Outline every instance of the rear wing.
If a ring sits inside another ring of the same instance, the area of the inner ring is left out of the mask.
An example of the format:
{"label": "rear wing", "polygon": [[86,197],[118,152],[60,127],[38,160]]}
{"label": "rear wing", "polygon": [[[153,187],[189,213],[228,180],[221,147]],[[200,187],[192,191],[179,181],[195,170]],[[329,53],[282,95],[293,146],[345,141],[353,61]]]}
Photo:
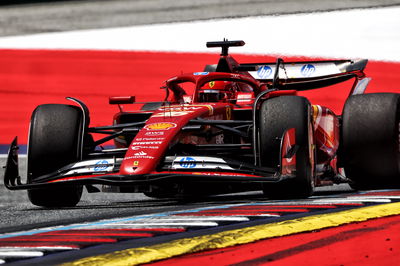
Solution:
{"label": "rear wing", "polygon": [[[356,60],[357,61],[347,60],[314,61],[290,62],[286,62],[282,61],[279,68],[279,79],[315,79],[332,76],[333,75],[341,75],[354,72],[362,72],[366,67],[368,60],[364,59]],[[255,71],[248,71],[256,80],[265,81],[272,80],[276,69],[276,63],[257,63],[253,64],[240,64],[239,68],[255,69]]]}
{"label": "rear wing", "polygon": [[[280,64],[272,63],[262,63],[240,64],[237,69],[239,70],[248,70],[248,73],[254,78],[262,82],[269,83],[274,81],[274,77],[279,79],[279,89],[302,90],[309,90],[333,85],[356,77],[358,81],[365,77],[364,70],[367,64],[368,60],[364,59],[359,60],[338,60],[316,61],[287,62],[281,61]],[[275,73],[277,66],[279,71],[277,77]]]}
{"label": "rear wing", "polygon": [[236,41],[229,41],[225,39],[220,42],[208,42],[206,47],[221,47],[222,50],[220,59],[217,65],[207,65],[204,71],[209,72],[223,72],[244,74],[247,73],[257,80],[265,84],[270,88],[289,90],[310,90],[329,86],[355,78],[355,81],[351,89],[350,94],[359,94],[363,93],[370,80],[363,72],[367,64],[368,60],[364,59],[354,60],[335,60],[315,61],[285,62],[279,57],[275,63],[256,63],[240,64],[228,54],[229,47],[238,46],[242,46],[246,43],[240,40]]}

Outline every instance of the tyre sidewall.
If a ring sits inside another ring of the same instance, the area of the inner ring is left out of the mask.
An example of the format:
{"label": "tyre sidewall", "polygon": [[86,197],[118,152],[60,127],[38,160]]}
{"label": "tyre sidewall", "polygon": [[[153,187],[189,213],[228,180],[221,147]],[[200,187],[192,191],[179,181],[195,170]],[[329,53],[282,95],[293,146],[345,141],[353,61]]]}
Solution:
{"label": "tyre sidewall", "polygon": [[[80,149],[81,145],[82,123],[83,116],[81,110],[77,107],[69,105],[55,104],[39,105],[34,111],[32,115],[28,141],[28,183],[33,183],[36,179],[42,175],[51,173],[68,164],[79,160]],[[79,202],[82,192],[82,186],[69,186],[61,188],[27,190],[29,198],[33,204],[47,207],[74,206]]]}
{"label": "tyre sidewall", "polygon": [[399,149],[400,94],[388,93],[374,93],[372,94],[356,95],[352,96],[347,100],[343,111],[342,141],[341,154],[346,176],[355,182],[355,187],[366,188],[377,188],[400,184],[400,154]]}
{"label": "tyre sidewall", "polygon": [[277,197],[275,191],[281,191],[277,194],[282,194],[282,197],[288,198],[297,197],[307,197],[311,195],[313,191],[314,168],[312,164],[313,160],[314,152],[310,145],[314,144],[313,137],[313,129],[311,121],[311,106],[309,102],[306,98],[297,96],[282,96],[269,99],[262,104],[260,112],[260,160],[262,166],[277,168],[280,162],[280,141],[285,131],[291,128],[296,128],[296,144],[299,148],[296,154],[296,178],[285,180],[278,184],[267,184],[264,186],[266,194],[270,196]]}

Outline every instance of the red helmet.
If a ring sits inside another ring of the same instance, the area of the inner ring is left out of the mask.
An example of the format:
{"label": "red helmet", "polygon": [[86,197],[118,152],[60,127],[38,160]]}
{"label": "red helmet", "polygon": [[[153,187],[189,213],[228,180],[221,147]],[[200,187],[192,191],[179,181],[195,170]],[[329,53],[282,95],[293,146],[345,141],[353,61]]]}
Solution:
{"label": "red helmet", "polygon": [[233,99],[235,91],[236,91],[235,82],[227,81],[210,81],[202,86],[199,90],[198,93],[198,101],[201,102],[225,102],[230,99]]}

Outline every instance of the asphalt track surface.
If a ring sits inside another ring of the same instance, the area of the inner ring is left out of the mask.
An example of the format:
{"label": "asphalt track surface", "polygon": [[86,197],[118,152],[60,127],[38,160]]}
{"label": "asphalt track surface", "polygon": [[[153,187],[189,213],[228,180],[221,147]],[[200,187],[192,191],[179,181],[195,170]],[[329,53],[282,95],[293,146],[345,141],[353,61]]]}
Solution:
{"label": "asphalt track surface", "polygon": [[[125,26],[203,19],[227,17],[236,17],[271,14],[281,14],[364,7],[387,6],[400,4],[400,1],[264,1],[162,1],[124,1],[116,1],[74,1],[51,3],[46,4],[42,3],[16,6],[5,6],[0,9],[0,35],[4,36],[79,29]],[[258,201],[266,201],[260,193],[254,193],[214,197],[194,202],[185,202],[173,200],[158,200],[149,198],[141,194],[85,194],[79,205],[75,208],[57,209],[44,209],[31,205],[27,199],[26,192],[10,192],[0,185],[0,233],[6,233],[42,227],[73,223],[94,221],[100,219],[159,213],[160,212],[189,209],[227,203],[240,203]],[[351,192],[348,186],[344,185],[317,192],[317,196],[331,196]],[[1,177],[4,171],[0,169]],[[4,164],[2,159],[0,165]]]}
{"label": "asphalt track surface", "polygon": [[[58,225],[68,223],[76,223],[80,221],[94,221],[98,219],[112,218],[133,215],[141,215],[153,213],[201,207],[216,204],[246,202],[257,200],[266,200],[261,191],[255,192],[239,193],[205,198],[198,201],[164,200],[150,198],[140,193],[100,193],[90,194],[85,191],[81,201],[76,207],[59,209],[46,209],[32,205],[28,199],[26,191],[9,191],[1,185],[0,190],[1,199],[0,208],[1,213],[0,218],[0,233],[4,233],[36,228],[38,227]],[[334,195],[352,192],[351,188],[347,184],[343,184],[328,188],[319,188],[315,195]]]}

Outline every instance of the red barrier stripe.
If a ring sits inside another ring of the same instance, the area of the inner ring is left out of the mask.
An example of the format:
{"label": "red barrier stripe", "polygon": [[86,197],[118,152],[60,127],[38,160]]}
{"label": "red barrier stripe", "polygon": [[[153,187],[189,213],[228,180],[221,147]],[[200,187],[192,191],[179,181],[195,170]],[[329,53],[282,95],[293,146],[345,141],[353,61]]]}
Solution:
{"label": "red barrier stripe", "polygon": [[360,203],[333,203],[337,206],[346,206],[344,207],[351,206],[363,206],[366,204]]}
{"label": "red barrier stripe", "polygon": [[112,229],[115,230],[123,230],[136,231],[153,232],[172,232],[170,233],[177,232],[183,232],[187,230],[184,228],[138,228],[136,229]]}
{"label": "red barrier stripe", "polygon": [[[239,206],[229,207],[231,208],[203,210],[199,212],[181,213],[175,215],[188,216],[207,216],[230,215],[245,215],[266,214],[275,215],[279,216],[278,212],[309,212],[308,208],[317,208],[330,209],[340,207],[365,206],[363,203],[334,203],[331,205],[295,205],[259,205]],[[285,208],[287,209],[280,209]]]}
{"label": "red barrier stripe", "polygon": [[248,206],[238,206],[230,208],[228,209],[257,209],[262,210],[266,209],[285,208],[291,209],[304,208],[309,208],[311,209],[316,208],[329,209],[334,208],[338,208],[334,205],[250,205]]}
{"label": "red barrier stripe", "polygon": [[[15,135],[20,136],[20,144],[26,144],[30,116],[33,110],[37,105],[47,103],[68,103],[63,97],[70,96],[79,98],[87,104],[91,112],[92,126],[112,124],[112,115],[117,111],[117,107],[108,105],[108,97],[122,95],[136,95],[138,101],[162,100],[164,95],[159,89],[165,80],[182,72],[190,72],[203,71],[205,64],[215,64],[218,60],[218,54],[202,53],[186,53],[111,51],[22,50],[13,50],[5,49],[0,51],[0,122],[0,144],[9,144]],[[400,76],[400,63],[376,62],[370,61],[365,72],[374,79],[366,92],[400,92]],[[335,93],[330,89],[300,93],[310,98],[311,102],[329,106],[339,114],[349,89],[335,89]],[[265,56],[239,55],[235,53],[235,57],[240,63],[255,62],[275,62],[275,57]],[[308,58],[295,58],[285,57],[286,60],[304,60]],[[140,106],[134,105],[127,108],[136,109]]]}
{"label": "red barrier stripe", "polygon": [[276,213],[269,213],[251,212],[244,212],[246,213],[240,212],[228,212],[220,213],[222,212],[208,213],[201,213],[197,212],[195,213],[184,213],[176,214],[174,215],[191,216],[258,216],[267,215],[276,216],[280,216],[280,214]]}
{"label": "red barrier stripe", "polygon": [[228,208],[230,209],[220,209],[206,210],[198,212],[199,213],[219,213],[222,215],[224,215],[226,213],[256,213],[275,212],[307,212],[310,210],[306,209],[299,209],[291,208],[293,209],[286,208],[288,209],[280,208],[274,208],[249,210],[243,209],[232,209]]}
{"label": "red barrier stripe", "polygon": [[[82,235],[101,235],[108,234],[113,235],[111,234],[120,235],[133,235],[142,236],[140,235],[147,236],[151,236],[155,234],[153,234],[149,232],[147,232],[151,230],[140,229],[142,230],[126,229],[77,229],[73,230],[60,230],[47,232],[36,234],[37,235],[73,235],[73,234],[77,235],[81,234]],[[181,231],[180,229],[179,232]]]}

